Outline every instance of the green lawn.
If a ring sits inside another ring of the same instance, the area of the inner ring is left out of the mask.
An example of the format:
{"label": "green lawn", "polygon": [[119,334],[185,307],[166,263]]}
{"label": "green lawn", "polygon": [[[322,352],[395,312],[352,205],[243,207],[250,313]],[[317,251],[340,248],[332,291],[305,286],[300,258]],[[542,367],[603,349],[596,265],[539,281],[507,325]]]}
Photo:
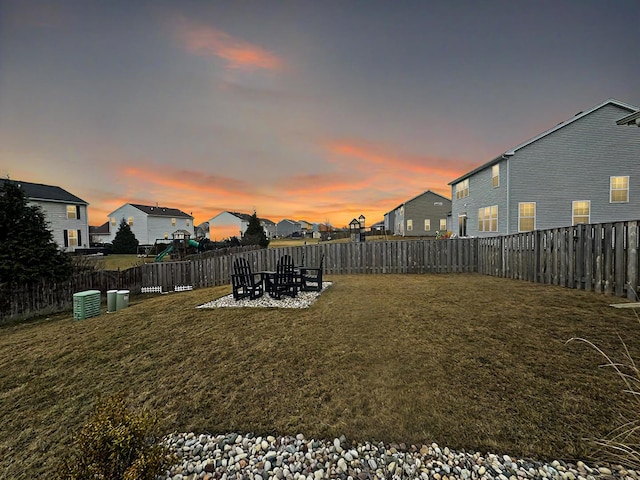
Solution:
{"label": "green lawn", "polygon": [[574,336],[588,337],[609,352],[621,350],[617,333],[622,333],[636,359],[640,353],[640,328],[633,312],[607,306],[618,299],[579,291],[471,274],[451,275],[330,276],[334,283],[310,309],[198,309],[194,307],[230,292],[226,286],[165,295],[133,297],[127,310],[74,322],[71,313],[0,329],[0,478],[31,478],[51,474],[57,458],[64,452],[71,433],[83,423],[98,396],[126,390],[133,405],[152,408],[160,414],[162,431],[226,432],[230,431],[281,434],[304,433],[306,437],[330,438],[344,434],[351,440],[441,444],[454,448],[547,459],[588,459],[591,450],[584,438],[605,435],[617,421],[617,409],[625,400],[615,376],[598,366],[602,358],[582,342],[565,343]]}

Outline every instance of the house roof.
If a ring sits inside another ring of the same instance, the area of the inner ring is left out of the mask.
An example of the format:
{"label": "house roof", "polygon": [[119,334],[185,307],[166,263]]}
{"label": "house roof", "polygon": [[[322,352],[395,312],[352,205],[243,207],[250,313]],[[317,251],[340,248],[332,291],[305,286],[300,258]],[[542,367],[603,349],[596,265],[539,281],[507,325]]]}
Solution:
{"label": "house roof", "polygon": [[637,111],[629,115],[624,117],[616,122],[617,125],[636,125],[640,127],[640,110]]}
{"label": "house roof", "polygon": [[638,107],[625,103],[615,99],[609,99],[599,104],[586,111],[580,112],[569,119],[558,124],[521,144],[516,146],[473,170],[449,182],[449,186],[455,184],[471,176],[476,173],[489,167],[508,157],[512,156],[519,150],[543,138],[560,129],[565,127],[605,106],[610,105],[617,106],[630,112],[638,111]]}
{"label": "house roof", "polygon": [[448,202],[451,202],[451,199],[448,198],[431,190],[427,190],[403,202],[394,208],[393,207],[392,211],[397,209],[418,198],[426,194],[430,193],[439,197]]}
{"label": "house roof", "polygon": [[42,200],[46,201],[88,205],[88,202],[85,201],[63,189],[61,187],[6,179],[2,179],[3,185],[7,182],[18,185],[23,191],[26,197],[31,200]]}
{"label": "house roof", "polygon": [[103,224],[99,226],[89,226],[89,232],[92,234],[110,234],[109,223],[108,221]]}
{"label": "house roof", "polygon": [[136,204],[131,203],[130,205],[140,210],[148,215],[152,216],[169,217],[176,217],[193,218],[193,216],[185,213],[178,209],[158,206],[151,206]]}
{"label": "house roof", "polygon": [[298,224],[299,223],[295,221],[290,219],[283,219],[279,222],[278,223],[286,222],[296,225],[294,224]]}

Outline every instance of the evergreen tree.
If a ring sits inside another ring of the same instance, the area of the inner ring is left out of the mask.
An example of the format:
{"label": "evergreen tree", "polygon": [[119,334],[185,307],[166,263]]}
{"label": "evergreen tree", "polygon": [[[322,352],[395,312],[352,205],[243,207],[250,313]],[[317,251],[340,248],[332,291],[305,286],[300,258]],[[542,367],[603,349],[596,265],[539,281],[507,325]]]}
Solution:
{"label": "evergreen tree", "polygon": [[256,212],[254,211],[249,220],[248,226],[243,236],[242,241],[242,245],[258,245],[265,249],[268,246],[269,242],[257,216]]}
{"label": "evergreen tree", "polygon": [[122,217],[119,228],[113,241],[112,242],[112,253],[117,254],[136,254],[138,245],[139,243],[127,222]]}
{"label": "evergreen tree", "polygon": [[72,271],[72,267],[70,257],[62,251],[53,239],[53,233],[49,230],[45,215],[39,206],[29,205],[22,189],[14,182],[7,180],[0,184],[0,284],[15,285],[32,283],[42,279],[58,281],[68,279]]}

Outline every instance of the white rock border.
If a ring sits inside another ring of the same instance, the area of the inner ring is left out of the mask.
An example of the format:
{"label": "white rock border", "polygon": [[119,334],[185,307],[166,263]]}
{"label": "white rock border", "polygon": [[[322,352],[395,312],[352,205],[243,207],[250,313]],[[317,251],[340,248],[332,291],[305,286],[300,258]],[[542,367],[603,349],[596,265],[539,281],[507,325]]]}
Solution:
{"label": "white rock border", "polygon": [[323,282],[321,291],[299,292],[295,298],[284,296],[279,300],[271,298],[268,293],[257,299],[251,300],[246,298],[236,301],[231,294],[206,303],[196,307],[200,309],[211,308],[305,308],[309,308],[325,290],[331,286],[333,282]]}

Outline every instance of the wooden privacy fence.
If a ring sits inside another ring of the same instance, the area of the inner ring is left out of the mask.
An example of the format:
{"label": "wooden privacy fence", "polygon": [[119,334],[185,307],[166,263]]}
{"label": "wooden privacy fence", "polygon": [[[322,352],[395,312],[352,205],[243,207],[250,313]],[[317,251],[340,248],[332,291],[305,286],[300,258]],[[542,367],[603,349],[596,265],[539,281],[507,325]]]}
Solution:
{"label": "wooden privacy fence", "polygon": [[477,272],[485,274],[591,291],[623,297],[635,300],[640,288],[640,260],[638,254],[640,238],[638,221],[584,225],[530,232],[514,235],[478,239],[478,259]]}
{"label": "wooden privacy fence", "polygon": [[639,286],[639,221],[576,226],[488,238],[466,238],[442,240],[409,240],[354,243],[332,243],[247,251],[219,256],[202,255],[190,261],[150,263],[122,271],[94,271],[81,274],[69,281],[56,284],[40,284],[11,291],[0,288],[0,323],[14,317],[25,317],[72,308],[74,292],[91,289],[106,291],[112,289],[128,289],[133,294],[139,293],[142,287],[162,287],[162,291],[172,291],[178,286],[207,287],[228,284],[234,258],[239,255],[247,258],[254,271],[274,270],[278,259],[285,254],[291,255],[297,265],[317,266],[324,255],[324,272],[329,275],[352,274],[458,273],[471,272],[587,290],[634,299]]}

